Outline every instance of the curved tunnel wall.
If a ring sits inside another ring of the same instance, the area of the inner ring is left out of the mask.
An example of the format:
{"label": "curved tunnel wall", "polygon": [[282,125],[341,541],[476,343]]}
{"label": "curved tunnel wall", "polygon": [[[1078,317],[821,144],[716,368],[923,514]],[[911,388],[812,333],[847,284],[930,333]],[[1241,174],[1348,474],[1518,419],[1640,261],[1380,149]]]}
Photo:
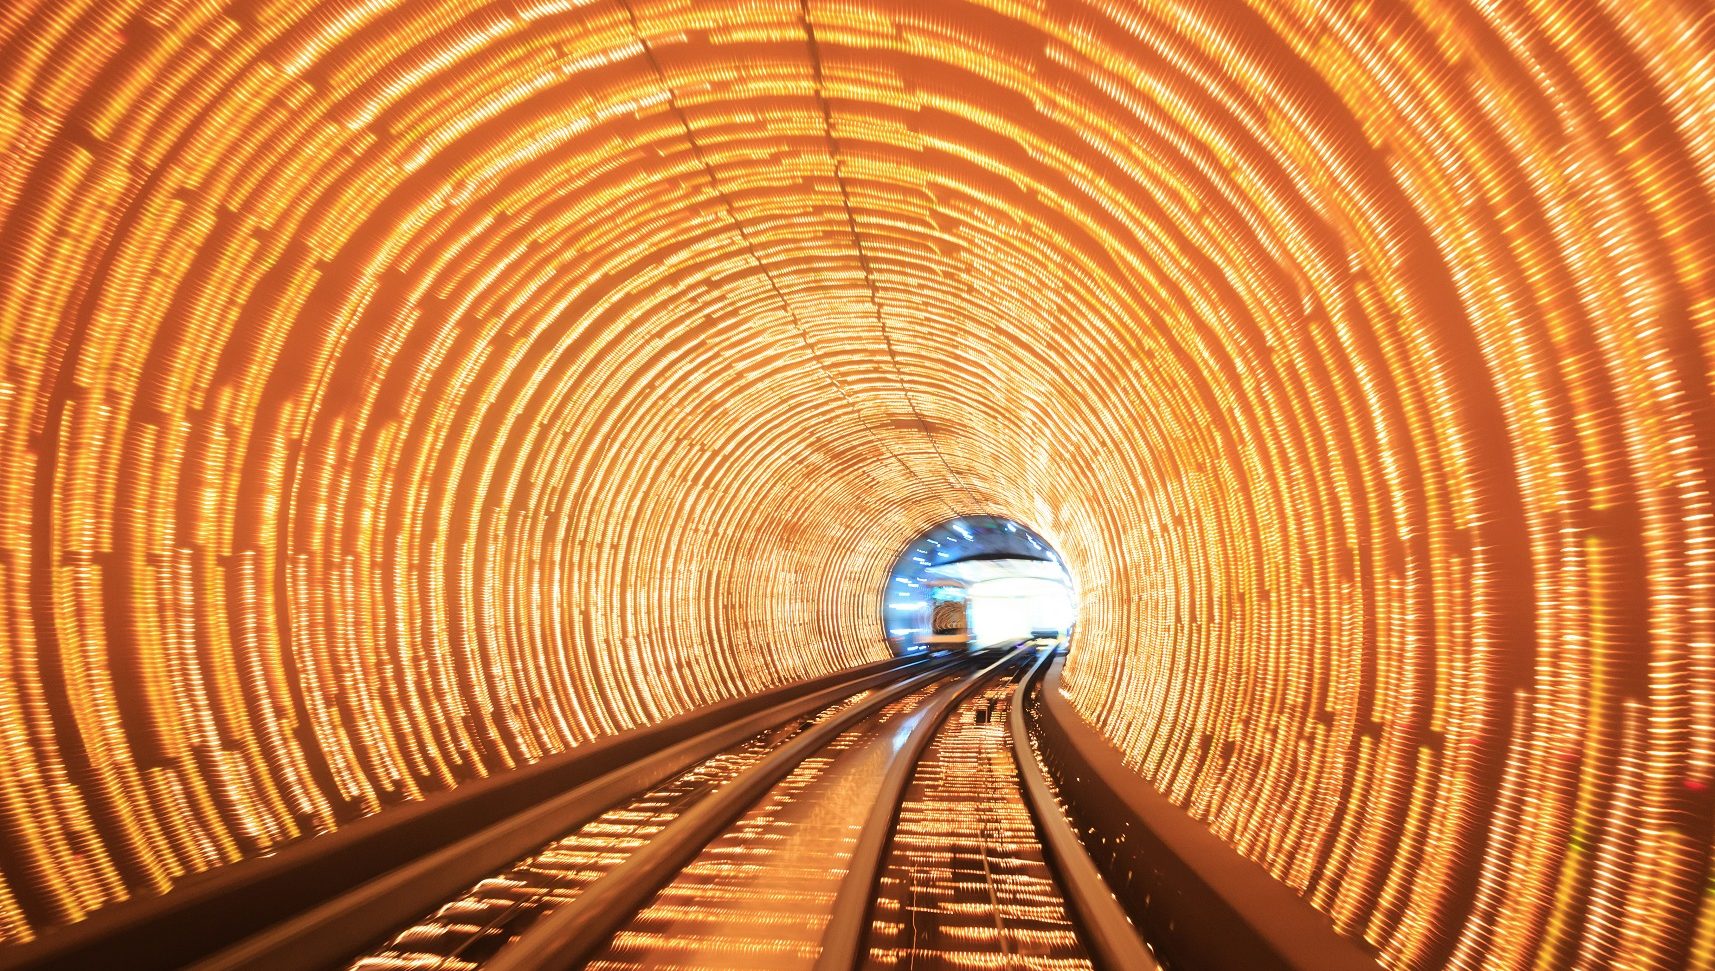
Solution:
{"label": "curved tunnel wall", "polygon": [[1067,673],[1076,704],[1151,781],[1397,966],[1661,966],[1715,960],[1708,885],[1715,728],[1708,361],[1715,242],[1710,21],[1687,2],[1498,2],[798,3],[74,0],[0,10],[0,592],[0,935],[15,940],[357,816],[714,699],[884,656],[874,612],[889,557],[926,525],[969,512],[1012,516],[1052,540],[1081,581],[1080,638]]}

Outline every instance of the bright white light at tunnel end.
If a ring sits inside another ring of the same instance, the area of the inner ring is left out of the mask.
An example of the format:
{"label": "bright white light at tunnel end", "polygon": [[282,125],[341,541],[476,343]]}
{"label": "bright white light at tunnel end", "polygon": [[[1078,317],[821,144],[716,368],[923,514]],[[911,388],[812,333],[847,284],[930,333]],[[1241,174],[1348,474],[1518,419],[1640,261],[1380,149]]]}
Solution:
{"label": "bright white light at tunnel end", "polygon": [[[882,599],[883,628],[894,650],[910,651],[919,634],[929,629],[928,600],[895,599],[905,593],[900,586],[915,590],[931,575],[948,581],[962,592],[958,598],[970,605],[970,628],[980,644],[1027,637],[1032,630],[1052,627],[1066,634],[1075,625],[1082,603],[1078,581],[1051,537],[1027,522],[991,513],[975,513],[952,518],[924,528],[895,560],[884,587],[893,594]],[[1033,569],[1022,562],[1010,566],[999,562],[1009,558],[1037,563]]]}

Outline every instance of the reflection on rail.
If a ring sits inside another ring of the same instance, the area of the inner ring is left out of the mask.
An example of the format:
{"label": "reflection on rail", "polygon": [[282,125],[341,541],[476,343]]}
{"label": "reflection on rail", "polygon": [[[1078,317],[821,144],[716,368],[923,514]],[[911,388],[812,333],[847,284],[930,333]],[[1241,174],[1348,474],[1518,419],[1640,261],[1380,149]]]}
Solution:
{"label": "reflection on rail", "polygon": [[402,932],[375,953],[353,963],[352,971],[399,971],[429,967],[449,971],[475,969],[542,916],[578,896],[586,886],[607,873],[656,836],[687,807],[705,797],[812,724],[861,702],[870,692],[862,692],[799,723],[773,728],[705,761],[654,790],[608,812],[533,855],[471,888],[469,892]]}
{"label": "reflection on rail", "polygon": [[713,842],[620,933],[591,965],[592,969],[688,968],[780,969],[803,968],[816,957],[833,899],[881,777],[900,738],[915,726],[930,695],[947,689],[945,681],[892,704],[844,734],[782,781],[728,832]]}
{"label": "reflection on rail", "polygon": [[[1018,698],[1040,671],[1040,653],[1022,647],[916,661],[846,689],[822,689],[651,755],[350,892],[208,961],[204,969],[327,967],[330,953],[349,971],[533,971],[546,968],[852,971],[857,968],[1153,968],[1154,961],[1080,849],[1031,750]],[[396,897],[415,886],[419,918]]]}
{"label": "reflection on rail", "polygon": [[1019,679],[1026,671],[1021,667],[1010,676],[994,678],[961,706],[925,754],[902,809],[875,908],[876,918],[868,944],[866,965],[872,968],[963,969],[988,965],[1085,970],[1091,967],[1055,879],[1044,859],[1031,814],[1021,795],[1005,717]]}

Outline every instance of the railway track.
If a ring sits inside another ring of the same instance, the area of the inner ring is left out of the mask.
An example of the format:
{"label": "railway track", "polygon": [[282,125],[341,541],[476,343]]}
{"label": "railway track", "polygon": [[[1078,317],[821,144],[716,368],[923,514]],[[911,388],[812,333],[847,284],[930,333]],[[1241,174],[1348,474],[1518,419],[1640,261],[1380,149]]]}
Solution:
{"label": "railway track", "polygon": [[650,968],[849,971],[861,968],[1093,968],[1144,971],[1156,965],[1068,827],[1031,745],[1021,697],[1034,688],[1043,657],[1022,648],[934,659],[847,687],[831,687],[753,714],[627,765],[346,892],[303,915],[253,935],[195,965],[200,971],[344,969],[355,971],[530,971],[582,968],[616,971]]}

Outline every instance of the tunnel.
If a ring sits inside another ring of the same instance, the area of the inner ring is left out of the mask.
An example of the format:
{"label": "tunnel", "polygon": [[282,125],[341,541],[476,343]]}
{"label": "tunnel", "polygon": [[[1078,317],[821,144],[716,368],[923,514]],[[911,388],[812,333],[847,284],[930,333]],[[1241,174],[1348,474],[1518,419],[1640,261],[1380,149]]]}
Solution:
{"label": "tunnel", "polygon": [[[1240,967],[1199,948],[1286,919],[1341,959],[1268,952],[1285,967],[1715,968],[1715,396],[1715,16],[1689,0],[14,0],[0,10],[0,968],[91,966],[88,948],[216,947],[336,896],[329,873],[369,879],[401,864],[376,841],[437,819],[446,844],[493,821],[451,811],[613,754],[790,694],[912,669],[879,618],[892,565],[925,530],[969,516],[1018,523],[1051,547],[1077,584],[1077,624],[1029,682],[1037,759],[1115,895],[1166,967]],[[312,857],[319,875],[266,885]]]}

